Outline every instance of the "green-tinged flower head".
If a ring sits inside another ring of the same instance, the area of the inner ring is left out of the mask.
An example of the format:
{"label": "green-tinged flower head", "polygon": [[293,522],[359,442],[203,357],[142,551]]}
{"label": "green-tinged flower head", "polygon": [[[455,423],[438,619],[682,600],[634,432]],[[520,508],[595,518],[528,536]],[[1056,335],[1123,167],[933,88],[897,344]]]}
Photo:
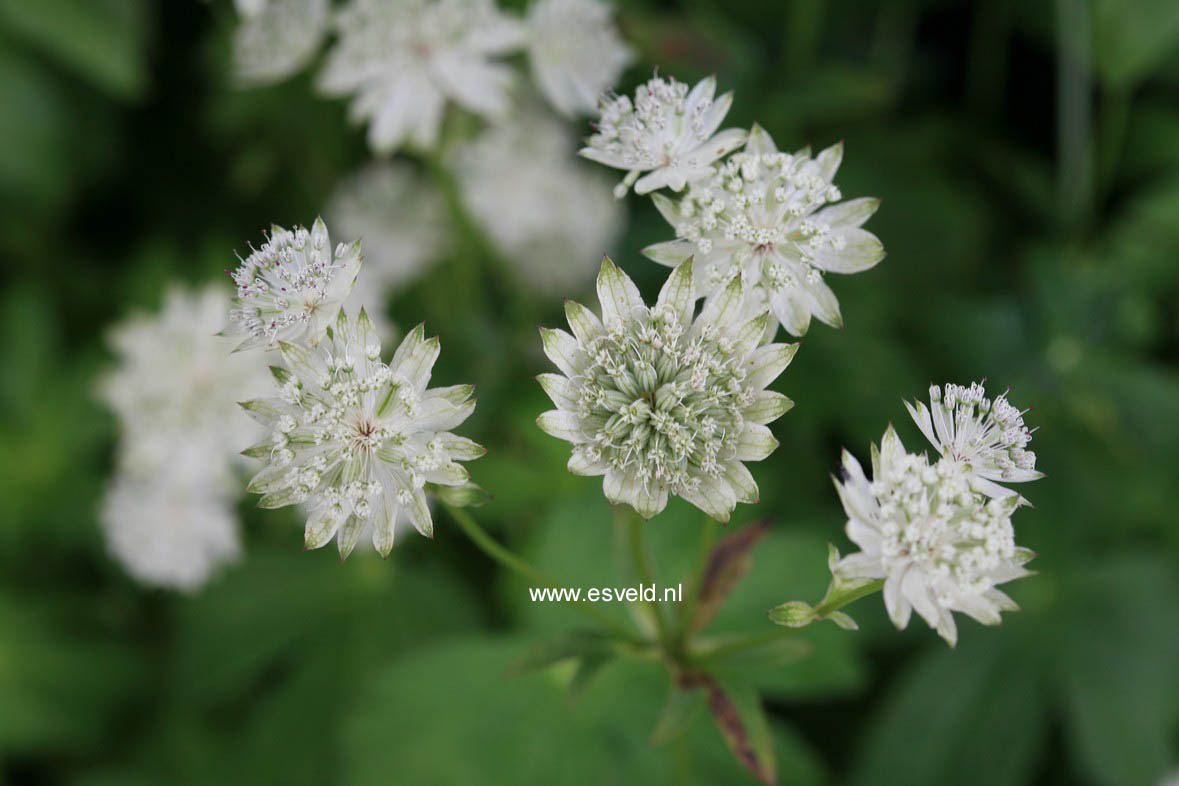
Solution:
{"label": "green-tinged flower head", "polygon": [[574,444],[569,470],[580,475],[604,476],[604,493],[611,502],[630,505],[648,519],[664,509],[669,493],[680,496],[718,520],[727,521],[737,502],[756,502],[759,488],[742,462],[765,459],[778,445],[767,426],[793,406],[788,397],[764,389],[791,361],[798,345],[761,344],[769,315],[745,318],[745,284],[739,275],[706,301],[700,314],[693,320],[695,298],[690,261],[671,273],[653,308],[646,307],[632,281],[609,260],[604,259],[596,288],[602,308],[601,319],[579,304],[568,301],[566,311],[572,335],[561,330],[542,330],[545,352],[563,373],[541,375],[538,379],[558,408],[542,414],[537,423],[548,433]]}
{"label": "green-tinged flower head", "polygon": [[1001,612],[1018,608],[996,585],[1030,574],[1023,566],[1034,554],[1015,545],[1011,516],[1018,505],[1016,497],[988,498],[975,490],[961,463],[945,457],[930,465],[924,455],[907,453],[891,425],[883,437],[879,451],[873,446],[873,480],[867,480],[858,462],[847,451],[843,455],[843,478],[835,483],[848,517],[847,534],[863,551],[840,559],[833,571],[838,578],[850,581],[884,579],[884,599],[889,616],[899,629],[906,626],[913,608],[953,647],[958,636],[951,611],[960,611],[987,625],[999,624]]}
{"label": "green-tinged flower head", "polygon": [[388,365],[380,361],[381,347],[372,323],[363,310],[354,322],[343,312],[318,346],[311,348],[286,343],[280,344],[285,368],[272,368],[279,390],[279,397],[246,402],[241,406],[272,431],[269,437],[246,452],[267,464],[251,481],[249,491],[264,495],[258,505],[270,508],[305,502],[310,510],[304,539],[308,548],[319,548],[336,536],[342,558],[350,553],[364,530],[371,528],[373,544],[383,556],[393,547],[394,523],[403,512],[422,535],[432,537],[432,520],[426,497],[426,485],[460,486],[468,482],[468,471],[456,462],[481,457],[484,448],[449,431],[463,422],[475,408],[470,385],[427,389],[439,348],[438,338],[426,339],[421,324],[404,339]]}
{"label": "green-tinged flower head", "polygon": [[1024,482],[1041,478],[1044,474],[1035,470],[1035,454],[1026,448],[1030,442],[1032,431],[1025,426],[1023,416],[1028,410],[1019,410],[1008,402],[1005,392],[992,400],[987,398],[982,383],[973,383],[968,387],[948,383],[943,388],[935,385],[930,387],[930,407],[919,401],[904,404],[924,435],[943,457],[958,462],[969,476],[977,489],[992,497],[1019,495],[999,483]]}
{"label": "green-tinged flower head", "polygon": [[755,124],[745,149],[729,157],[712,177],[694,184],[678,204],[658,194],[654,202],[666,220],[673,226],[679,239],[649,246],[643,253],[659,263],[675,266],[692,256],[696,263],[696,285],[701,295],[713,292],[740,268],[748,278],[755,303],[762,303],[793,336],[806,334],[812,315],[835,327],[843,325],[837,299],[823,279],[827,272],[850,274],[871,268],[884,257],[883,246],[875,236],[859,227],[876,211],[880,200],[863,198],[840,202],[842,194],[832,181],[842,159],[842,144],[833,145],[812,158],[808,148],[793,154],[779,152],[769,134]]}
{"label": "green-tinged flower head", "polygon": [[243,350],[259,347],[274,348],[279,342],[304,340],[311,344],[316,343],[337,315],[343,302],[351,291],[362,262],[360,242],[339,245],[333,253],[327,229],[322,219],[317,218],[310,232],[301,226],[290,231],[274,225],[266,242],[252,252],[231,275],[237,287],[236,299],[230,311],[230,324],[225,333],[247,337],[236,349]]}

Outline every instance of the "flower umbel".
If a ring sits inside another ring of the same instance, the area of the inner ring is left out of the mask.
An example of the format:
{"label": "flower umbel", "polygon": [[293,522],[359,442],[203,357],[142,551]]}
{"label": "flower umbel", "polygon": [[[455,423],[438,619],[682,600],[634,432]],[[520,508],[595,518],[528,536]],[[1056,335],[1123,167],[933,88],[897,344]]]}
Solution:
{"label": "flower umbel", "polygon": [[656,76],[638,88],[633,101],[627,96],[601,99],[601,117],[580,155],[608,166],[629,171],[625,179],[616,187],[615,196],[621,198],[633,184],[636,193],[645,194],[665,186],[680,192],[689,183],[714,174],[713,162],[745,143],[747,133],[739,128],[716,132],[732,104],[731,91],[714,100],[717,79],[711,75],[689,90],[687,85],[674,79]]}
{"label": "flower umbel", "polygon": [[793,335],[805,335],[813,315],[831,326],[843,326],[837,299],[824,280],[824,273],[852,274],[875,266],[884,256],[883,246],[873,234],[859,228],[878,208],[879,199],[862,198],[840,202],[842,194],[832,181],[842,159],[842,144],[833,145],[812,158],[808,148],[793,154],[779,152],[770,135],[755,124],[745,148],[728,159],[711,178],[693,184],[678,205],[660,194],[654,197],[657,208],[674,229],[679,239],[651,245],[643,253],[659,263],[674,267],[690,257],[695,259],[698,291],[709,294],[729,279],[734,269],[742,269],[751,283],[754,302],[767,304],[775,318]]}
{"label": "flower umbel", "polygon": [[350,110],[355,120],[369,119],[369,145],[378,152],[392,152],[408,141],[428,150],[436,144],[446,103],[449,99],[471,111],[488,118],[503,117],[510,107],[508,92],[513,73],[508,66],[492,62],[491,58],[516,50],[525,42],[524,26],[518,21],[501,14],[491,0],[355,0],[338,15],[339,42],[330,53],[319,83],[325,92],[338,95],[356,94]]}
{"label": "flower umbel", "polygon": [[1031,439],[1031,431],[1024,424],[1023,416],[1028,410],[1020,411],[1008,402],[1006,391],[993,400],[986,398],[983,383],[973,383],[968,387],[947,383],[944,388],[934,385],[930,389],[930,407],[919,401],[904,404],[924,435],[942,456],[959,464],[978,490],[991,497],[1002,497],[1017,494],[999,483],[1032,481],[1044,476],[1035,469],[1035,454],[1026,448]]}
{"label": "flower umbel", "polygon": [[230,311],[230,326],[225,332],[231,335],[245,335],[246,339],[237,347],[238,351],[260,347],[273,348],[280,341],[305,340],[314,345],[334,318],[352,288],[362,262],[360,241],[339,245],[333,254],[327,229],[322,219],[317,218],[310,232],[302,227],[289,230],[274,225],[266,242],[252,253],[230,274],[237,287],[236,299]]}
{"label": "flower umbel", "polygon": [[538,0],[529,9],[527,20],[529,31],[529,57],[534,80],[545,97],[560,114],[570,116],[580,112],[591,112],[597,105],[600,96],[611,88],[634,56],[621,39],[613,22],[611,6],[601,0]]}
{"label": "flower umbel", "polygon": [[962,464],[947,457],[930,464],[924,455],[908,454],[891,426],[872,453],[873,479],[869,482],[855,458],[843,452],[843,478],[835,484],[848,516],[847,535],[862,551],[842,558],[832,569],[837,581],[866,581],[884,578],[883,596],[889,616],[898,628],[905,628],[913,609],[953,647],[958,635],[952,612],[958,610],[989,626],[1000,623],[1000,611],[1018,610],[1016,604],[995,586],[1030,574],[1023,566],[1035,554],[1016,546],[1010,516],[1019,505],[1014,497],[990,499],[974,491]]}
{"label": "flower umbel", "polygon": [[272,83],[289,76],[305,65],[314,55],[327,30],[330,16],[330,0],[237,0],[236,5],[242,20],[234,36],[233,51],[236,75],[241,82],[251,85]]}
{"label": "flower umbel", "polygon": [[491,127],[457,152],[455,173],[465,205],[527,289],[546,294],[582,287],[591,282],[603,249],[609,248],[617,238],[626,215],[620,204],[611,197],[611,185],[601,170],[573,157],[573,144],[567,125],[541,108],[519,112],[510,123]]}
{"label": "flower umbel", "polygon": [[422,535],[432,537],[432,520],[426,497],[426,484],[460,486],[468,482],[468,471],[456,462],[477,458],[485,452],[478,444],[448,431],[462,423],[474,409],[471,385],[427,389],[431,370],[440,350],[437,338],[425,339],[421,324],[404,339],[388,365],[380,361],[380,346],[374,327],[364,311],[352,322],[343,310],[318,347],[310,348],[284,342],[280,346],[285,366],[271,368],[279,387],[279,397],[245,402],[241,406],[272,432],[268,438],[245,452],[267,464],[251,481],[247,490],[263,495],[258,505],[267,509],[305,502],[310,510],[305,532],[306,548],[319,548],[336,536],[341,557],[346,559],[366,529],[370,529],[374,547],[385,556],[393,547],[394,523],[402,511]]}
{"label": "flower umbel", "polygon": [[798,345],[760,344],[769,315],[743,320],[744,283],[738,276],[705,303],[701,314],[693,320],[695,298],[690,261],[671,273],[653,308],[645,306],[634,283],[607,258],[596,283],[603,318],[569,300],[565,308],[573,335],[560,330],[542,330],[545,352],[563,373],[540,375],[539,381],[558,408],[542,414],[537,422],[545,432],[574,444],[568,470],[579,475],[604,476],[604,493],[611,502],[630,505],[647,519],[665,509],[669,493],[678,495],[718,520],[727,521],[737,502],[753,503],[758,499],[758,487],[743,462],[765,459],[778,445],[767,426],[793,406],[787,396],[763,389],[788,366]]}

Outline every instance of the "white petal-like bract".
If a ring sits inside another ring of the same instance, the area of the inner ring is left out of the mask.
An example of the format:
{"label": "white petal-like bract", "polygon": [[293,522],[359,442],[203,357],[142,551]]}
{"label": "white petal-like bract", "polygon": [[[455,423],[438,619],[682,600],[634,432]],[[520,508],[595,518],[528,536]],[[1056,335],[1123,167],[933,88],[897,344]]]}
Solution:
{"label": "white petal-like bract", "polygon": [[545,97],[559,113],[565,116],[592,112],[603,94],[612,89],[622,72],[633,58],[631,51],[623,42],[612,19],[613,13],[611,6],[601,0],[537,0],[529,9],[527,17],[529,59],[534,80]]}

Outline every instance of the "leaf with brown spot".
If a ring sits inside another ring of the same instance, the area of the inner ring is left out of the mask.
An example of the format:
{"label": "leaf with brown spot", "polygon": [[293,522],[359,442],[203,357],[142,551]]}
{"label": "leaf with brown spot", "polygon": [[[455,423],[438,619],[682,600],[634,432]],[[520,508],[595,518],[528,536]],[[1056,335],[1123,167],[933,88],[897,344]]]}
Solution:
{"label": "leaf with brown spot", "polygon": [[710,556],[699,590],[694,617],[691,623],[691,630],[696,633],[708,625],[732,591],[749,570],[752,561],[751,554],[753,548],[769,529],[768,521],[760,521],[727,537],[715,546]]}
{"label": "leaf with brown spot", "polygon": [[767,720],[758,695],[751,686],[732,684],[724,687],[710,675],[702,672],[683,674],[680,684],[685,688],[700,688],[706,690],[709,710],[728,748],[740,764],[762,783],[771,785],[776,783],[777,763]]}

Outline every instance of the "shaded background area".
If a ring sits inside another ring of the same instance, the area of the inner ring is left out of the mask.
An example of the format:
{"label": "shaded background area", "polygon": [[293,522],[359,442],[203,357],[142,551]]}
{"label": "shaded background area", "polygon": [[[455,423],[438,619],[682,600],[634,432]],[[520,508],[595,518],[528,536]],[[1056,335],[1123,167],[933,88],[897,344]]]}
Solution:
{"label": "shaded background area", "polygon": [[[755,551],[752,571],[717,619],[716,630],[757,630],[772,604],[822,595],[827,541],[845,547],[842,512],[829,480],[843,445],[863,458],[891,420],[912,450],[921,444],[900,399],[925,396],[929,382],[986,380],[1029,413],[1042,480],[1025,490],[1035,507],[1016,516],[1019,542],[1039,552],[1037,576],[1010,586],[1023,610],[992,630],[965,621],[956,652],[918,622],[897,634],[877,597],[850,608],[863,630],[854,635],[825,624],[800,633],[812,654],[791,667],[746,674],[767,698],[783,784],[1155,784],[1179,764],[1179,469],[1179,4],[1153,0],[794,2],[620,2],[619,24],[639,55],[620,88],[628,91],[654,67],[690,82],[715,72],[722,88],[736,89],[731,124],[762,123],[784,149],[847,140],[838,183],[846,196],[880,195],[884,205],[869,225],[890,254],[875,270],[835,282],[847,327],[814,326],[776,387],[798,403],[774,428],[782,448],[752,470],[764,494],[730,526],[768,517],[774,528]],[[95,513],[114,459],[115,424],[93,397],[94,376],[111,362],[102,332],[134,306],[156,309],[168,281],[213,281],[269,223],[310,223],[338,181],[371,158],[342,103],[317,97],[307,73],[270,89],[234,90],[227,68],[232,6],[171,0],[0,0],[0,606],[0,781],[22,784],[227,783],[746,783],[705,717],[675,743],[648,744],[667,687],[654,664],[612,664],[572,703],[562,668],[511,680],[504,671],[534,641],[578,625],[568,608],[528,602],[526,588],[485,561],[440,514],[434,542],[405,538],[388,561],[359,552],[342,566],[333,548],[304,554],[296,514],[241,505],[245,557],[196,595],[141,589],[107,557]],[[482,241],[460,230],[446,259],[392,302],[389,316],[403,328],[424,319],[445,346],[435,379],[477,382],[480,406],[463,431],[492,449],[470,469],[496,499],[476,513],[495,533],[574,586],[607,586],[615,579],[608,509],[597,482],[566,473],[567,448],[532,425],[547,403],[531,376],[547,369],[534,328],[561,323],[560,299],[538,299],[494,274]],[[671,234],[648,201],[632,198],[618,262],[652,296],[666,272],[637,252]],[[686,573],[700,517],[675,503],[648,528],[664,584]]]}

